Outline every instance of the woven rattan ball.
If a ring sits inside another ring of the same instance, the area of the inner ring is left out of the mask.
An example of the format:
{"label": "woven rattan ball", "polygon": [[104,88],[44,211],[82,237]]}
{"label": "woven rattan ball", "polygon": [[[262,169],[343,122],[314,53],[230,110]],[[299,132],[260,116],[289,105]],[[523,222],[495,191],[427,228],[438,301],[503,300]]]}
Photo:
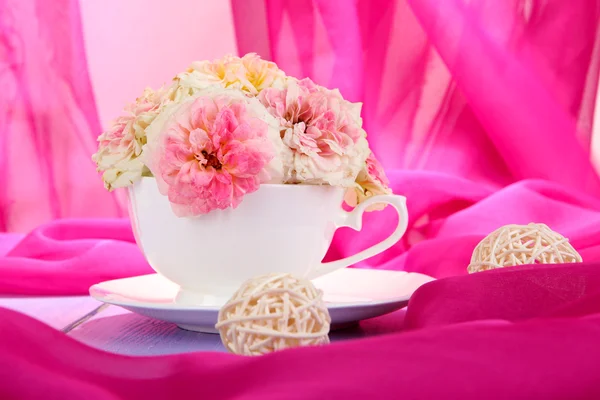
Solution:
{"label": "woven rattan ball", "polygon": [[298,279],[289,274],[277,273],[257,277],[244,283],[227,303],[220,310],[216,327],[219,331],[224,345],[232,353],[247,355],[259,355],[286,348],[301,346],[325,344],[329,343],[330,316],[322,298],[322,291],[316,289],[310,281]]}
{"label": "woven rattan ball", "polygon": [[573,263],[582,261],[581,255],[571,246],[567,239],[544,224],[537,224],[531,223],[527,225],[506,225],[493,232],[481,241],[475,248],[467,272],[472,273],[501,267],[529,264]]}

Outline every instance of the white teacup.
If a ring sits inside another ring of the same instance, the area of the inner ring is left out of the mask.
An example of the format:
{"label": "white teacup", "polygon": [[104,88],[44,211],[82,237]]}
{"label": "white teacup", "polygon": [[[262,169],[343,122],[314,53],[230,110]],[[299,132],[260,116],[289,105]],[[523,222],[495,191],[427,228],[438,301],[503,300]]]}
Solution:
{"label": "white teacup", "polygon": [[[175,302],[193,305],[210,305],[221,304],[228,299],[243,282],[252,277],[273,272],[286,272],[298,277],[313,279],[328,273],[351,265],[382,252],[396,243],[406,231],[408,220],[405,197],[396,195],[383,195],[370,198],[350,212],[342,210],[344,188],[328,186],[263,184],[257,192],[247,195],[236,209],[218,210],[198,217],[182,218],[175,216],[166,197],[160,194],[154,178],[143,178],[130,189],[130,215],[137,242],[152,268],[181,287]],[[397,227],[387,239],[352,256],[331,262],[322,263],[337,228],[346,226],[357,230],[361,230],[363,210],[375,203],[388,203],[395,208],[399,216]]]}

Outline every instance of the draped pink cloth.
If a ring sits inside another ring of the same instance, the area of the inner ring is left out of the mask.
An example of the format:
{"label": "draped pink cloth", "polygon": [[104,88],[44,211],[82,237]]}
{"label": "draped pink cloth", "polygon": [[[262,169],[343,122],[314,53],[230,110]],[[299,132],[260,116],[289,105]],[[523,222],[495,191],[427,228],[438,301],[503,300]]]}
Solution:
{"label": "draped pink cloth", "polygon": [[[575,266],[571,265],[486,273],[431,282],[420,288],[411,300],[406,318],[409,331],[354,341],[339,342],[324,347],[294,349],[252,358],[219,353],[191,353],[168,356],[135,358],[98,351],[80,343],[26,316],[0,308],[0,361],[5,368],[0,369],[0,398],[13,399],[168,399],[188,397],[216,399],[441,399],[596,399],[600,397],[600,374],[597,367],[600,351],[597,341],[600,330],[600,263]],[[495,300],[486,314],[476,301],[487,298]],[[462,289],[472,297],[473,301],[457,295]],[[549,286],[543,276],[560,285]],[[538,296],[524,296],[522,291],[534,293]],[[544,318],[532,317],[534,309]],[[513,289],[516,282],[520,291]]]}
{"label": "draped pink cloth", "polygon": [[65,217],[111,217],[125,215],[114,196],[106,192],[98,180],[91,157],[96,148],[96,138],[101,130],[88,75],[77,0],[36,1],[0,0],[0,231],[27,232],[42,223]]}
{"label": "draped pink cloth", "polygon": [[[408,0],[232,0],[240,54],[253,50],[273,60],[291,75],[310,76],[323,85],[339,88],[348,99],[364,102],[363,117],[372,147],[385,166],[395,193],[407,195],[411,223],[406,236],[394,248],[357,266],[415,271],[441,278],[420,288],[411,299],[404,323],[405,332],[318,348],[298,349],[252,359],[220,354],[194,354],[138,359],[95,351],[24,316],[0,308],[0,364],[13,367],[0,369],[0,398],[76,397],[83,392],[87,398],[168,398],[189,393],[222,398],[570,398],[600,398],[597,338],[600,331],[600,183],[590,161],[591,126],[600,65],[599,4],[593,0]],[[0,206],[5,230],[25,230],[55,217],[119,216],[117,202],[104,193],[89,161],[97,123],[85,68],[76,2],[62,0],[60,12],[42,2],[0,1],[2,83],[0,119]],[[72,218],[42,224],[27,234],[0,234],[0,294],[82,294],[97,281],[151,272],[134,242],[127,219],[77,219]],[[475,244],[491,231],[506,223],[542,222],[568,237],[588,263],[581,265],[533,266],[466,275],[466,267]],[[388,234],[394,212],[388,210],[367,215],[362,233],[339,231],[328,257],[332,259],[354,253]],[[73,164],[66,168],[58,161],[68,155]],[[14,23],[26,17],[29,24]]]}

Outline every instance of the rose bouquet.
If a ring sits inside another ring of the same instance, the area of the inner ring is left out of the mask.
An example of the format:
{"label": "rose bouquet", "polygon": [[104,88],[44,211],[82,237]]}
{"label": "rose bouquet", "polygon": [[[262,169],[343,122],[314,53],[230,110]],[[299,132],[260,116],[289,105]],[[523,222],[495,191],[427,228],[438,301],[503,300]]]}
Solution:
{"label": "rose bouquet", "polygon": [[126,113],[118,118],[108,130],[99,136],[99,150],[93,157],[108,190],[131,185],[144,176],[155,177],[161,195],[167,195],[172,208],[177,216],[191,216],[205,214],[217,209],[236,208],[243,200],[245,195],[256,191],[263,183],[328,185],[346,188],[345,200],[351,207],[374,195],[391,193],[385,173],[369,148],[360,114],[361,104],[346,101],[339,92],[315,84],[309,79],[298,79],[288,76],[273,63],[263,60],[254,53],[240,57],[229,56],[213,61],[195,62],[184,72],[176,76],[170,85],[156,91],[148,89],[133,103],[125,108]]}

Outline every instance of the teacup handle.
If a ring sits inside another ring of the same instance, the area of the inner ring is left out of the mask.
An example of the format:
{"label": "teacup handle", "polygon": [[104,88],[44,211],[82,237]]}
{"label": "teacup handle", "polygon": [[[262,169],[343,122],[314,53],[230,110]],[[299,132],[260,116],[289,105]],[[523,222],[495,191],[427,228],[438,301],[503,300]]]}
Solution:
{"label": "teacup handle", "polygon": [[391,235],[384,240],[354,255],[334,261],[323,263],[316,270],[318,276],[320,276],[351,265],[383,252],[397,243],[407,230],[408,222],[408,212],[406,206],[406,197],[397,195],[377,195],[369,198],[365,201],[359,204],[355,209],[350,212],[343,211],[341,221],[337,224],[336,228],[343,227],[349,227],[357,231],[362,230],[362,217],[364,212],[369,206],[379,203],[385,203],[393,206],[399,216],[397,226]]}

